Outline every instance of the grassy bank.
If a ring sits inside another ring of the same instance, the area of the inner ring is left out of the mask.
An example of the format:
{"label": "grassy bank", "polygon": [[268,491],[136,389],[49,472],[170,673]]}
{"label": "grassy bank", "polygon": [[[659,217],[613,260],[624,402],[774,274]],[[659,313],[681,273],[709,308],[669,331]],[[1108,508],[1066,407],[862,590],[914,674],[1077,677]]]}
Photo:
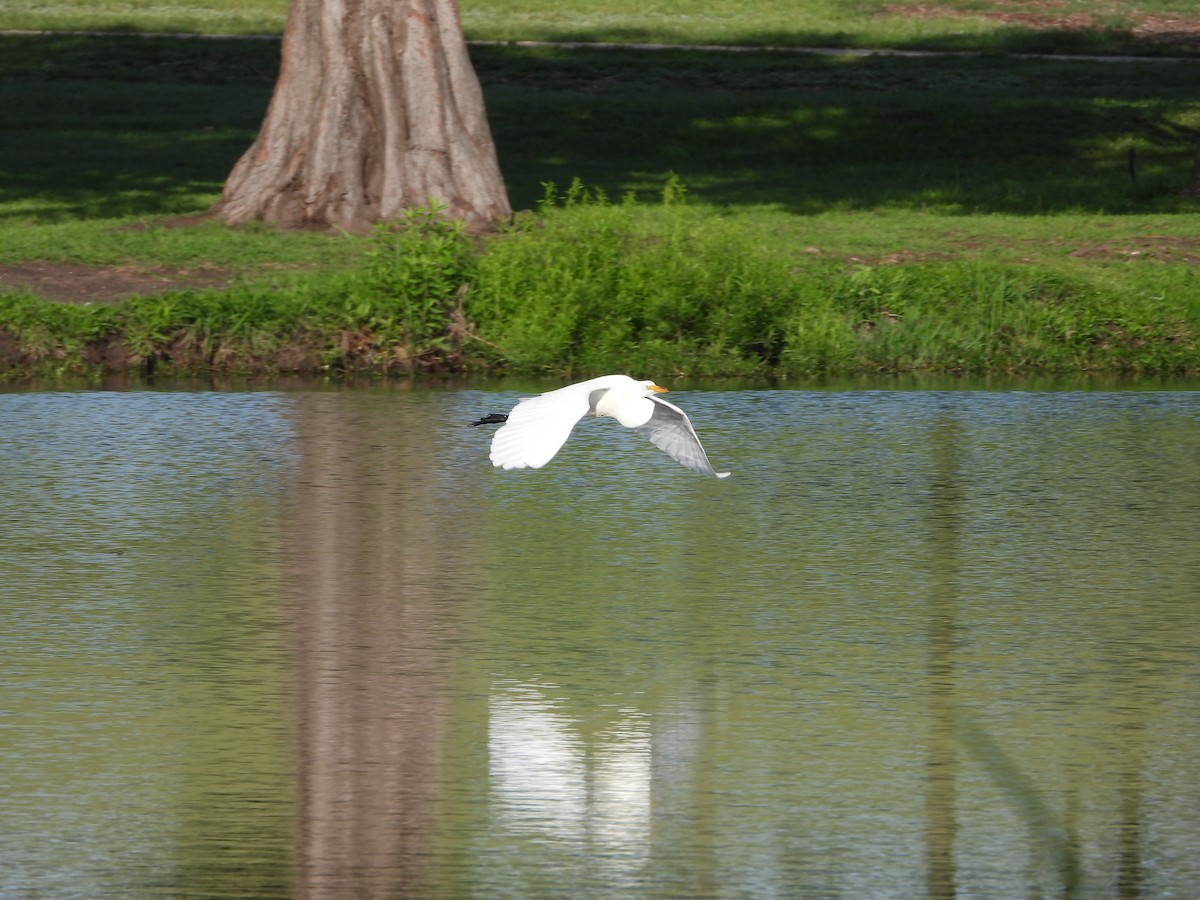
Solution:
{"label": "grassy bank", "polygon": [[[1193,0],[1141,0],[1133,5],[1093,0],[941,0],[935,3],[902,3],[891,0],[807,0],[782,4],[773,0],[673,0],[668,4],[650,5],[632,0],[527,0],[516,6],[507,0],[463,0],[459,9],[467,39],[501,41],[651,42],[796,47],[879,48],[997,52],[1063,52],[1198,55],[1200,48],[1186,37],[1197,16]],[[60,0],[51,6],[36,0],[7,0],[0,12],[0,29],[45,29],[257,35],[281,33],[291,0],[206,0],[197,4],[168,0],[151,5],[130,0],[110,0],[99,7],[88,0]]]}
{"label": "grassy bank", "polygon": [[578,188],[481,246],[458,229],[432,216],[401,232],[381,231],[360,250],[357,266],[247,283],[221,290],[180,291],[108,305],[51,304],[30,296],[0,295],[0,366],[16,372],[63,373],[101,370],[267,372],[507,372],[570,375],[621,370],[685,377],[792,378],[863,373],[1200,375],[1200,296],[1192,264],[1149,259],[1090,266],[1069,255],[1035,265],[972,249],[866,260],[765,238],[756,221],[681,199],[678,185],[669,182],[663,203],[609,202]]}
{"label": "grassy bank", "polygon": [[1136,272],[1044,263],[1036,266],[974,252],[868,260],[767,241],[738,217],[682,203],[669,185],[662,205],[615,204],[578,197],[543,213],[535,231],[499,241],[489,249],[468,299],[467,314],[509,367],[529,371],[556,366],[585,373],[623,368],[704,377],[730,375],[798,377],[816,374],[946,372],[965,373],[1098,371],[1171,374],[1200,372],[1200,299],[1191,270],[1161,267]]}
{"label": "grassy bank", "polygon": [[[0,370],[12,373],[132,367],[227,370],[396,371],[443,367],[563,374],[625,369],[661,374],[803,376],[857,371],[1200,373],[1199,213],[1179,194],[1195,154],[1200,121],[1193,63],[1108,64],[975,58],[908,59],[478,47],[473,52],[514,206],[529,209],[511,230],[480,243],[423,226],[406,238],[286,234],[171,221],[204,211],[257,129],[273,82],[278,47],[269,43],[73,37],[0,38],[0,130],[0,271],[33,261],[100,272],[153,271],[178,286],[162,295],[87,306],[50,303],[33,288],[0,288]],[[546,182],[558,184],[558,196],[546,203]]]}

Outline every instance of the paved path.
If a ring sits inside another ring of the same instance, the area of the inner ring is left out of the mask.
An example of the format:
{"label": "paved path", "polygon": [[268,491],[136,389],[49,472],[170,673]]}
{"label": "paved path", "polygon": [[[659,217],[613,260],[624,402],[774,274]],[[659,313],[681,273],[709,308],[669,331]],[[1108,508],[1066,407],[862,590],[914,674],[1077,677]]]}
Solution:
{"label": "paved path", "polygon": [[[988,53],[973,51],[906,50],[885,48],[843,48],[694,44],[558,41],[503,41],[471,40],[467,44],[481,46],[554,47],[568,49],[616,49],[650,51],[681,50],[732,53],[785,53],[859,57],[882,56],[923,58],[930,57],[973,57],[996,56],[1019,59],[1135,63],[1200,63],[1200,57],[1131,56],[1023,53]],[[280,34],[231,35],[177,32],[17,30],[0,30],[0,36],[40,35],[47,36],[132,37],[151,39],[279,41]]]}
{"label": "paved path", "polygon": [[610,43],[559,41],[468,41],[473,45],[493,46],[556,47],[571,49],[628,49],[649,51],[686,50],[713,52],[746,53],[750,52],[787,53],[858,57],[881,56],[910,57],[971,57],[994,56],[1025,59],[1097,61],[1102,62],[1200,62],[1200,58],[1047,54],[1021,53],[987,53],[976,51],[935,51],[880,48],[840,48],[695,44],[631,43],[616,42]]}

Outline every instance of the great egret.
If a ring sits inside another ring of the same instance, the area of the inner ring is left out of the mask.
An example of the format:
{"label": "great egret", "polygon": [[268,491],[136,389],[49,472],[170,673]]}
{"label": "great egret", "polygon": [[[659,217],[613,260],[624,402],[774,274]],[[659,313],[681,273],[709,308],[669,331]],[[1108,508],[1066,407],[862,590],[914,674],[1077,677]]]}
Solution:
{"label": "great egret", "polygon": [[638,381],[626,375],[607,375],[520,400],[509,414],[489,414],[471,425],[503,424],[493,435],[490,458],[494,465],[503,469],[540,468],[552,459],[566,441],[576,423],[585,416],[614,418],[621,424],[641,434],[684,466],[699,473],[725,479],[731,473],[714,471],[689,419],[681,409],[655,395],[668,390],[648,381]]}

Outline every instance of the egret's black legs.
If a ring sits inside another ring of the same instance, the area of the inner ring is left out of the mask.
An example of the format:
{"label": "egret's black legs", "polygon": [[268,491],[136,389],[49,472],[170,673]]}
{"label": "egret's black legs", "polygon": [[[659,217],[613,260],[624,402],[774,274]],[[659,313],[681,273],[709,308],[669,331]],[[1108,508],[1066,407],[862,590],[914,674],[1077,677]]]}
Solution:
{"label": "egret's black legs", "polygon": [[507,414],[489,414],[484,416],[477,421],[470,423],[473,426],[495,424],[504,424],[509,418]]}

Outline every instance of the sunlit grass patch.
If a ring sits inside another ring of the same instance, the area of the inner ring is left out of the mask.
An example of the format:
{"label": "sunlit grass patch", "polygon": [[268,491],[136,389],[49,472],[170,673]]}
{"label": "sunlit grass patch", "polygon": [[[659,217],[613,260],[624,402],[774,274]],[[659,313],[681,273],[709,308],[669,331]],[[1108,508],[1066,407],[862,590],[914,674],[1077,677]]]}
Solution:
{"label": "sunlit grass patch", "polygon": [[[466,37],[478,40],[526,40],[769,45],[779,47],[884,47],[954,51],[1196,54],[1195,46],[1160,34],[1154,22],[1170,18],[1191,21],[1196,17],[1194,5],[1184,0],[1143,0],[1135,5],[1121,6],[1099,0],[1063,0],[1054,4],[1015,4],[998,0],[951,0],[939,3],[897,3],[890,0],[815,0],[784,4],[762,0],[676,0],[670,3],[636,3],[626,0],[526,0],[517,6],[505,0],[470,0],[459,5]],[[30,0],[9,0],[0,9],[0,28],[160,32],[252,35],[281,33],[288,12],[289,0],[207,0],[199,4],[168,0],[96,4],[82,0],[61,0],[48,4]]]}
{"label": "sunlit grass patch", "polygon": [[149,0],[142,2],[119,0],[99,5],[82,0],[60,0],[54,3],[44,3],[37,0],[6,0],[0,15],[0,27],[7,29],[46,30],[112,30],[222,34],[259,34],[278,33],[282,30],[290,0],[205,0],[201,3],[183,3],[176,0]]}

